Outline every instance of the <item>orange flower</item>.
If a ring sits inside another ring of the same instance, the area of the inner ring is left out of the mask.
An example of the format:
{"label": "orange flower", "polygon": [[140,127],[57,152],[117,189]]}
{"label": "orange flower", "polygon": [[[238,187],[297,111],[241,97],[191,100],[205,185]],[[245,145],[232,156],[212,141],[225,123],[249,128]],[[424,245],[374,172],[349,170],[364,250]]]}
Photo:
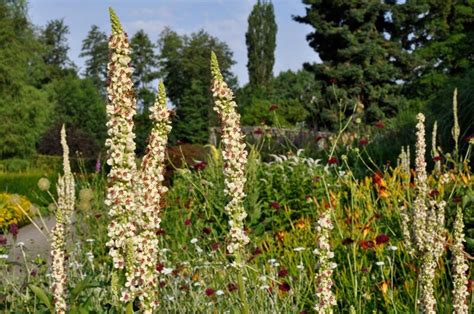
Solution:
{"label": "orange flower", "polygon": [[282,230],[283,231],[278,231],[276,234],[276,236],[277,240],[283,242],[286,235],[286,232]]}
{"label": "orange flower", "polygon": [[299,229],[304,229],[306,226],[306,222],[304,218],[300,218],[295,224],[295,226]]}

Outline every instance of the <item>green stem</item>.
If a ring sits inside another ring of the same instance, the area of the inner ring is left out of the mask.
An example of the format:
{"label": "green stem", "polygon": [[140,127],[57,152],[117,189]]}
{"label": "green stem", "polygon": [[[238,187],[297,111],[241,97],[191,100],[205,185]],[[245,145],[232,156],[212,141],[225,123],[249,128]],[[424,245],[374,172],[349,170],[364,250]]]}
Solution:
{"label": "green stem", "polygon": [[134,313],[133,306],[133,301],[132,301],[128,303],[126,307],[126,314],[132,314]]}
{"label": "green stem", "polygon": [[250,313],[247,296],[246,294],[244,282],[243,277],[243,269],[241,251],[235,253],[236,261],[238,269],[238,279],[239,293],[240,299],[242,306],[242,312],[240,312],[244,314],[248,314]]}

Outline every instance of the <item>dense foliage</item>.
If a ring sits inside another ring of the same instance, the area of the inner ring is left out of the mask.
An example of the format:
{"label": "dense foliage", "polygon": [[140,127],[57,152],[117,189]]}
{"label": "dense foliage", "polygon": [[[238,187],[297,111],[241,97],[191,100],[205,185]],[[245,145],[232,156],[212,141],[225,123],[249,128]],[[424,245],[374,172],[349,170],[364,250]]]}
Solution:
{"label": "dense foliage", "polygon": [[172,140],[177,140],[194,143],[202,143],[207,142],[209,135],[208,128],[217,124],[217,118],[212,109],[212,100],[209,85],[210,80],[209,65],[209,58],[211,51],[215,52],[219,58],[222,72],[227,81],[236,84],[236,80],[229,68],[234,64],[233,55],[227,44],[210,35],[203,30],[189,35],[180,35],[170,29],[165,29],[159,38],[161,75],[168,89],[168,96],[175,107],[176,115],[173,121],[173,129],[171,135]]}
{"label": "dense foliage", "polygon": [[275,20],[274,9],[273,4],[269,1],[263,0],[258,0],[254,6],[248,18],[248,28],[245,36],[246,40],[248,61],[247,65],[249,76],[249,86],[255,91],[268,89],[273,75],[273,68],[275,61],[275,54],[277,26]]}

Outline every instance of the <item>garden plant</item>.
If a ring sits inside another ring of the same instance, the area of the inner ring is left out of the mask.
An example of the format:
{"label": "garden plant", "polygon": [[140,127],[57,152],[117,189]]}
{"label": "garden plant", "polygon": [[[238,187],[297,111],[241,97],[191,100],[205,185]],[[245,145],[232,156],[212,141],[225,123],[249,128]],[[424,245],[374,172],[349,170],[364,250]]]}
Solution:
{"label": "garden plant", "polygon": [[[106,163],[91,174],[82,168],[75,172],[71,170],[66,130],[62,128],[63,169],[54,187],[43,177],[37,187],[52,198],[49,210],[55,215],[55,226],[50,230],[37,226],[51,240],[51,259],[9,261],[9,252],[15,249],[27,252],[29,243],[16,242],[18,227],[42,215],[26,199],[15,195],[0,193],[0,311],[7,313],[363,313],[474,313],[473,279],[474,231],[474,179],[471,169],[472,137],[465,155],[460,153],[457,94],[454,90],[452,139],[455,143],[453,152],[445,152],[437,141],[436,125],[428,133],[424,113],[417,114],[416,143],[401,148],[397,164],[378,166],[369,155],[364,136],[342,146],[341,141],[349,125],[357,123],[350,115],[341,123],[340,132],[332,137],[322,158],[313,158],[303,150],[288,149],[287,154],[273,154],[265,161],[260,154],[267,138],[248,145],[241,129],[237,104],[232,91],[221,72],[216,54],[209,55],[210,87],[221,130],[219,146],[207,145],[207,159],[176,167],[170,180],[165,180],[168,136],[172,128],[164,83],[159,82],[157,98],[148,113],[152,125],[143,159],[136,158],[134,118],[137,108],[132,75],[130,42],[114,10],[110,9],[112,32],[108,42],[110,56],[108,66]],[[363,172],[353,170],[354,162],[364,168]],[[431,150],[426,144],[431,134]]]}

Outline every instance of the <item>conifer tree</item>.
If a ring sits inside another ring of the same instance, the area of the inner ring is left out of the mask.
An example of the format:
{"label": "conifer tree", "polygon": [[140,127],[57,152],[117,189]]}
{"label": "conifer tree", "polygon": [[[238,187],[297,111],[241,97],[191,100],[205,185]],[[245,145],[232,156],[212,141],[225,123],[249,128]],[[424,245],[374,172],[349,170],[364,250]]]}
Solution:
{"label": "conifer tree", "polygon": [[82,43],[82,49],[79,57],[86,57],[84,75],[92,80],[95,86],[99,89],[102,94],[105,94],[105,85],[107,74],[108,52],[107,35],[99,29],[97,25],[93,25],[89,31],[87,36]]}
{"label": "conifer tree", "polygon": [[155,94],[149,83],[156,79],[157,73],[156,69],[157,65],[157,58],[154,51],[155,46],[151,41],[148,36],[143,30],[139,30],[131,39],[131,47],[132,51],[131,55],[132,61],[132,65],[134,69],[133,76],[132,76],[137,94],[137,98],[138,108],[140,112],[146,112],[148,107],[150,107],[153,103],[155,98]]}
{"label": "conifer tree", "polygon": [[[322,94],[326,96],[319,104],[324,119],[328,128],[333,127],[339,118],[338,112],[345,106],[350,113],[354,107],[360,112],[364,112],[366,121],[370,123],[393,115],[397,112],[397,108],[402,100],[400,96],[401,85],[397,81],[403,78],[403,66],[407,61],[406,53],[403,53],[399,43],[390,40],[390,34],[393,29],[393,23],[389,16],[396,5],[396,1],[388,0],[383,1],[375,0],[345,1],[321,0],[302,0],[306,7],[306,15],[293,17],[298,22],[310,25],[315,30],[307,36],[308,43],[319,55],[323,63],[317,64],[305,64],[304,68],[314,73],[315,77],[322,85]],[[342,106],[337,105],[342,102]]]}
{"label": "conifer tree", "polygon": [[75,73],[74,65],[67,55],[70,48],[67,40],[67,36],[69,33],[69,27],[64,23],[64,19],[55,19],[48,22],[46,26],[42,31],[39,39],[44,46],[44,52],[43,56],[44,62],[47,66],[47,72],[46,82],[65,76],[70,72]]}
{"label": "conifer tree", "polygon": [[248,62],[247,65],[249,77],[249,85],[254,90],[268,90],[271,80],[273,76],[273,68],[275,61],[275,54],[277,26],[275,21],[274,8],[271,1],[263,0],[258,0],[248,18],[248,29],[246,34],[246,38]]}

